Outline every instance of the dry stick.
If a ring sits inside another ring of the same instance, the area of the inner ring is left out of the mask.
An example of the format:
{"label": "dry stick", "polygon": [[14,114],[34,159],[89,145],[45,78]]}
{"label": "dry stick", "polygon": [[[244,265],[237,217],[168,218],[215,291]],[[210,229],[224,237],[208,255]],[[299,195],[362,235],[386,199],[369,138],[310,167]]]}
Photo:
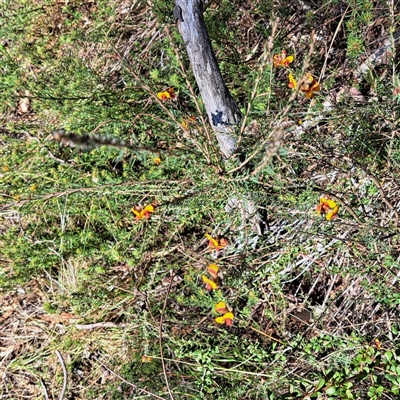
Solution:
{"label": "dry stick", "polygon": [[165,400],[165,399],[144,389],[143,389],[128,381],[118,374],[105,365],[102,361],[99,360],[96,356],[92,355],[91,357],[100,364],[104,368],[109,372],[116,376],[117,377],[123,382],[139,391],[143,392],[148,395],[161,400]]}
{"label": "dry stick", "polygon": [[58,350],[55,350],[56,354],[62,367],[63,373],[63,385],[62,390],[59,397],[59,400],[62,400],[64,396],[67,386],[67,372],[65,364],[63,358],[61,354]]}
{"label": "dry stick", "polygon": [[332,39],[331,42],[330,46],[326,54],[323,66],[319,77],[318,82],[320,82],[324,75],[327,63],[328,58],[334,42],[337,35],[340,29],[350,5],[348,5],[339,22]]}
{"label": "dry stick", "polygon": [[324,309],[327,302],[328,302],[330,295],[331,292],[336,281],[338,275],[336,274],[334,274],[330,285],[326,293],[325,298],[322,305],[322,309]]}
{"label": "dry stick", "polygon": [[[126,186],[156,183],[158,184],[163,183],[181,183],[190,182],[190,179],[178,180],[174,180],[167,179],[163,180],[152,180],[134,181],[130,181],[118,184],[108,184],[99,186],[68,189],[64,191],[60,192],[53,193],[43,196],[25,200],[15,201],[12,205],[22,205],[33,201],[40,200],[45,201],[55,197],[57,198],[60,197],[76,193],[84,192],[88,192],[95,191],[108,188],[114,188],[120,186]],[[8,204],[3,207],[9,206]]]}
{"label": "dry stick", "polygon": [[126,325],[122,324],[117,324],[110,322],[97,322],[99,323],[85,324],[76,324],[75,327],[76,329],[83,330],[90,330],[100,328],[106,328],[123,327]]}
{"label": "dry stick", "polygon": [[250,325],[250,329],[251,329],[256,332],[262,335],[267,337],[272,340],[284,345],[286,344],[284,343],[278,339],[275,338],[269,335],[264,332],[257,329],[251,326]]}
{"label": "dry stick", "polygon": [[168,300],[170,291],[174,278],[175,275],[172,274],[169,286],[166,295],[163,307],[160,318],[159,327],[159,341],[160,355],[162,364],[163,372],[166,384],[169,394],[171,400],[174,400],[169,384],[168,378],[167,377],[167,373],[165,365],[164,355],[162,345],[162,329],[164,313],[166,308],[167,300]]}
{"label": "dry stick", "polygon": [[368,177],[371,179],[378,189],[380,193],[382,199],[387,205],[394,213],[396,221],[396,227],[398,227],[399,217],[399,216],[395,208],[390,202],[387,197],[386,194],[381,185],[374,175],[369,171],[366,168],[365,171],[366,172]]}
{"label": "dry stick", "polygon": [[49,398],[48,394],[47,389],[42,379],[39,380],[41,381],[39,381],[42,387],[45,400],[49,400]]}
{"label": "dry stick", "polygon": [[175,0],[175,14],[180,14],[176,19],[179,32],[182,36],[194,76],[196,80],[204,106],[207,112],[208,119],[212,127],[219,145],[219,149],[225,159],[229,159],[236,150],[236,137],[234,133],[241,119],[242,115],[240,110],[230,93],[223,78],[206,28],[204,19],[202,1],[198,0]]}

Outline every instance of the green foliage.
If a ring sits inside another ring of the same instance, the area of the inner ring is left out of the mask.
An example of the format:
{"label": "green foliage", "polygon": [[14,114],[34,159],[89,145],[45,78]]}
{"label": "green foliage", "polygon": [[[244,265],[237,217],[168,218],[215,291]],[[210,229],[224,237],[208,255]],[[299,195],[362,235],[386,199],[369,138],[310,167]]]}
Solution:
{"label": "green foliage", "polygon": [[[6,367],[16,378],[7,380],[7,397],[28,372],[38,382],[61,384],[62,379],[53,348],[63,352],[70,377],[69,397],[129,399],[144,395],[140,388],[167,398],[166,379],[176,399],[317,399],[398,398],[400,390],[398,262],[398,187],[400,150],[396,136],[399,98],[388,94],[399,85],[396,68],[371,71],[356,82],[365,100],[357,102],[346,92],[337,95],[338,86],[348,87],[347,60],[355,69],[370,45],[366,30],[381,13],[395,32],[394,12],[385,5],[383,11],[368,0],[351,2],[336,43],[339,65],[328,60],[325,45],[333,36],[314,41],[314,52],[306,63],[314,28],[323,27],[316,35],[335,32],[343,11],[339,1],[322,1],[305,11],[293,2],[279,9],[271,2],[220,1],[205,5],[205,19],[223,77],[247,119],[240,136],[240,155],[228,161],[222,160],[214,133],[203,123],[202,106],[180,36],[173,26],[169,37],[161,25],[172,25],[173,1],[155,1],[152,9],[139,0],[130,8],[124,3],[71,1],[66,4],[16,2],[6,1],[1,15],[7,21],[0,28],[0,62],[1,121],[0,188],[2,219],[0,227],[0,283],[8,313],[30,304],[33,293],[40,293],[38,302],[4,327],[15,337],[28,338],[26,330],[38,323],[48,337],[27,340]],[[79,135],[97,134],[124,140],[150,151],[102,147],[88,151],[62,146],[51,138],[51,131],[61,128]],[[302,73],[321,74],[321,89],[311,101],[288,87],[289,70],[300,83]],[[330,196],[341,206],[337,217],[330,222],[315,214],[320,195]],[[265,222],[265,235],[256,235],[242,205],[251,197]],[[235,314],[232,327],[215,323],[215,303],[225,301]],[[219,265],[218,290],[208,292],[201,281],[208,264],[215,262]],[[284,49],[296,57],[289,68],[274,68],[272,58]],[[136,220],[131,209],[156,202],[152,217]],[[205,234],[227,239],[229,246],[218,252],[209,248]],[[161,102],[156,94],[172,87],[178,99]],[[229,213],[224,208],[233,199],[245,202]],[[23,335],[14,335],[15,321],[23,321]],[[275,35],[269,16],[281,18]],[[328,90],[338,96],[327,108]],[[98,359],[126,381],[106,371]],[[29,102],[28,112],[21,107],[21,101]],[[25,296],[11,307],[13,297]],[[298,317],[306,309],[310,317]]]}

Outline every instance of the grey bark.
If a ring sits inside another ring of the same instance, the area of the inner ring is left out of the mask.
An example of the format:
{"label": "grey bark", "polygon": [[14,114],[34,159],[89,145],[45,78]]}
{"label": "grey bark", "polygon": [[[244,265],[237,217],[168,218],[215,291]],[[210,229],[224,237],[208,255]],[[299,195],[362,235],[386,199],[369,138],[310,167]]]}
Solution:
{"label": "grey bark", "polygon": [[234,134],[241,119],[242,115],[237,105],[231,96],[222,77],[204,22],[202,0],[176,0],[176,4],[174,8],[174,18],[177,22],[179,31],[183,39],[196,81],[211,125],[216,134],[221,151],[226,158],[229,158],[236,149],[236,137]]}
{"label": "grey bark", "polygon": [[[183,39],[196,81],[212,127],[216,134],[220,149],[225,158],[229,158],[236,150],[237,144],[235,133],[241,120],[242,115],[237,105],[231,96],[222,77],[205,25],[203,14],[203,0],[177,0],[173,12],[175,22],[177,22],[179,31]],[[262,233],[261,224],[262,220],[250,195],[244,195],[243,199],[231,198],[226,207],[227,213],[237,209],[241,211],[243,227],[249,220],[254,231],[261,235]]]}

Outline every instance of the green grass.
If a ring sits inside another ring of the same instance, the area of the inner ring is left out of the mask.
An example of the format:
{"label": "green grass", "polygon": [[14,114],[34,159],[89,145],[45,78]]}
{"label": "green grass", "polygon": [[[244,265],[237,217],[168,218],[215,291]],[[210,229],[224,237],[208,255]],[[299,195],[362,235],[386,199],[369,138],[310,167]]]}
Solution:
{"label": "green grass", "polygon": [[[398,96],[392,93],[399,83],[398,56],[394,50],[392,59],[356,79],[353,72],[381,45],[374,34],[383,27],[386,36],[398,31],[398,9],[368,1],[344,3],[319,1],[308,11],[293,3],[280,10],[270,2],[223,1],[206,6],[205,18],[224,79],[247,119],[239,140],[246,163],[221,158],[215,137],[199,112],[204,110],[181,39],[171,20],[173,2],[156,1],[152,9],[144,2],[12,2],[5,0],[0,4],[0,15],[7,23],[0,27],[1,104],[0,152],[0,304],[3,335],[1,371],[4,381],[0,394],[9,398],[59,398],[64,376],[55,351],[62,353],[68,373],[66,398],[99,399],[151,398],[150,394],[173,399],[397,399],[400,391],[399,316],[399,191]],[[119,150],[105,147],[86,152],[55,143],[50,132],[60,128],[80,135],[93,133],[126,140],[157,152]],[[305,72],[320,78],[321,90],[311,101],[288,88],[288,70],[273,67],[272,57],[283,49],[296,56],[290,70],[299,82]],[[225,206],[234,199],[254,202],[265,223],[264,235],[257,235],[239,208],[226,213]],[[321,196],[329,196],[341,206],[338,215],[329,222],[314,212]],[[208,265],[215,262],[220,268],[220,289],[208,292],[202,280]],[[232,327],[216,324],[215,303],[225,301],[235,314]],[[152,218],[136,221],[131,208],[157,202]],[[210,250],[205,234],[228,239],[229,246],[220,252]],[[155,95],[172,86],[178,101],[160,102]],[[364,97],[359,103],[349,93],[351,87],[359,89]],[[196,115],[188,131],[178,125]],[[298,319],[304,309],[310,311],[311,319]],[[268,16],[277,22],[275,35]],[[326,54],[332,42],[333,57]],[[313,29],[320,38],[312,42]],[[153,162],[158,153],[162,163]]]}

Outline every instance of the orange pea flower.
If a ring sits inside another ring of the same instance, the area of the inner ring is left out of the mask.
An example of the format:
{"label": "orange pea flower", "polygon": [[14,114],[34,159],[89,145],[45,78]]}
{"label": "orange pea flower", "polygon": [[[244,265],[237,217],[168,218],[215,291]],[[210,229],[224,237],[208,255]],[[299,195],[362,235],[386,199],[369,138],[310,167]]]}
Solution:
{"label": "orange pea flower", "polygon": [[293,89],[296,90],[297,88],[297,82],[294,77],[290,72],[288,77],[289,81],[288,87]]}
{"label": "orange pea flower", "polygon": [[202,275],[202,279],[203,281],[206,285],[206,290],[211,291],[211,290],[215,290],[219,288],[218,284],[204,275]]}
{"label": "orange pea flower", "polygon": [[152,212],[153,214],[154,210],[154,206],[152,205],[148,205],[144,207],[138,206],[133,207],[131,211],[133,212],[136,217],[136,221],[140,220],[144,218],[150,218]]}
{"label": "orange pea flower", "polygon": [[227,326],[231,326],[233,322],[234,316],[235,315],[231,312],[227,312],[222,316],[215,318],[215,321],[220,324],[226,324]]}
{"label": "orange pea flower", "polygon": [[187,131],[189,130],[190,125],[191,125],[195,124],[197,120],[195,116],[191,116],[187,118],[183,118],[181,124],[184,130]]}
{"label": "orange pea flower", "polygon": [[157,95],[158,98],[163,101],[167,100],[171,100],[176,98],[176,95],[173,88],[168,88],[166,91],[158,92]]}
{"label": "orange pea flower", "polygon": [[274,66],[277,67],[283,67],[288,68],[290,63],[291,63],[294,61],[294,57],[293,55],[287,56],[287,52],[286,50],[282,50],[281,54],[278,54],[274,55],[273,60]]}
{"label": "orange pea flower", "polygon": [[336,202],[332,200],[327,196],[328,197],[321,197],[320,199],[320,203],[316,208],[317,215],[325,214],[325,216],[326,220],[330,221],[331,219],[335,217],[339,210],[340,206],[336,204]]}
{"label": "orange pea flower", "polygon": [[225,302],[220,301],[222,302],[218,302],[215,306],[215,311],[221,314],[225,314],[229,312],[229,310]]}
{"label": "orange pea flower", "polygon": [[152,360],[152,358],[148,356],[144,355],[143,355],[141,359],[141,362],[144,363],[150,363]]}
{"label": "orange pea flower", "polygon": [[[315,92],[321,91],[320,90],[320,85],[316,79],[310,74],[308,74],[305,79],[300,88],[300,90],[304,93],[306,98],[309,99],[313,98]],[[296,90],[298,86],[297,82],[293,75],[290,72],[288,78],[289,80],[288,87],[293,89]]]}
{"label": "orange pea flower", "polygon": [[319,84],[314,77],[310,74],[308,74],[305,80],[300,89],[305,95],[306,98],[309,99],[313,98],[314,94],[314,92],[316,92],[320,91],[320,86]]}
{"label": "orange pea flower", "polygon": [[207,267],[207,271],[212,278],[214,279],[218,279],[218,275],[219,267],[215,264],[211,264]]}
{"label": "orange pea flower", "polygon": [[223,238],[219,239],[220,240],[210,237],[212,236],[207,233],[206,232],[206,237],[209,241],[209,248],[214,249],[218,251],[222,249],[228,245],[228,243],[227,239]]}

